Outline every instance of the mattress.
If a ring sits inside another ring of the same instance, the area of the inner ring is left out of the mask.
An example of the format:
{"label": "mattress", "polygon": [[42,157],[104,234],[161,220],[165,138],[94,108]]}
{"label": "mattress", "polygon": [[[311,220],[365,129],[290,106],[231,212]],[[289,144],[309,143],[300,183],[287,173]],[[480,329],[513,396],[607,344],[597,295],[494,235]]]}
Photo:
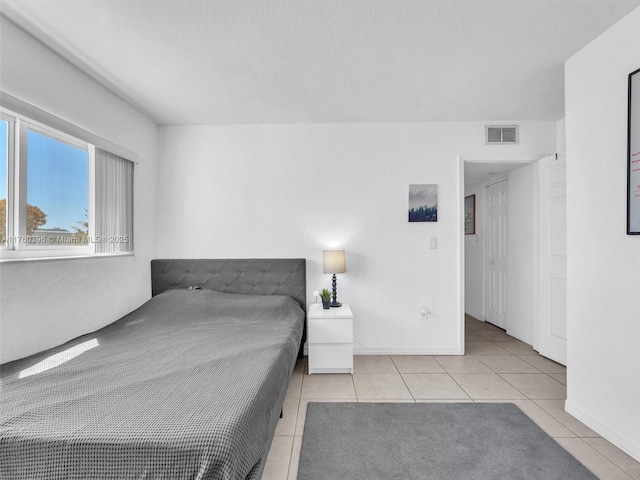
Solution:
{"label": "mattress", "polygon": [[172,290],[154,297],[137,310],[101,330],[35,356],[3,365],[0,372],[0,479],[243,479],[255,477],[261,469],[270,440],[272,420],[295,364],[303,328],[304,313],[298,302],[286,296],[241,295],[221,293],[208,290]]}

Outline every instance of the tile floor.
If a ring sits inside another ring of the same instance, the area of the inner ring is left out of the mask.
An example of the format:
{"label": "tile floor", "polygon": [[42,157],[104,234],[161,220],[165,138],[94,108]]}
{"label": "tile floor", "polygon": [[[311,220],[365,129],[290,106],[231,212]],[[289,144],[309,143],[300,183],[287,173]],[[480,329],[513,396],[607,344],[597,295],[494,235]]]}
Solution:
{"label": "tile floor", "polygon": [[564,411],[564,400],[566,396],[566,368],[537,354],[530,346],[510,336],[495,326],[466,317],[466,356],[355,356],[354,361],[355,375],[343,374],[308,375],[306,371],[306,358],[299,361],[293,376],[284,405],[284,416],[279,422],[265,469],[263,480],[296,480],[307,403],[311,401],[344,402],[513,402],[546,432],[578,459],[599,478],[605,480],[631,479],[640,480],[640,464]]}

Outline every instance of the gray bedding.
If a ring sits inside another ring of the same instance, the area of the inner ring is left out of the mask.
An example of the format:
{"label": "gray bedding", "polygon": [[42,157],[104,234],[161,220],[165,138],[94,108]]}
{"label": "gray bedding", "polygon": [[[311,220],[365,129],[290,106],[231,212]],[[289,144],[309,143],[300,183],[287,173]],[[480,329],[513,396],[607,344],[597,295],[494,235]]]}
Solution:
{"label": "gray bedding", "polygon": [[[304,312],[296,301],[284,296],[236,295],[204,290],[173,290],[154,297],[137,310],[107,327],[57,348],[1,367],[0,424],[0,479],[242,479],[256,477],[270,442],[273,411],[287,386],[297,355],[303,327]],[[81,353],[56,367],[36,374],[32,368],[47,358],[62,359],[63,351]]]}

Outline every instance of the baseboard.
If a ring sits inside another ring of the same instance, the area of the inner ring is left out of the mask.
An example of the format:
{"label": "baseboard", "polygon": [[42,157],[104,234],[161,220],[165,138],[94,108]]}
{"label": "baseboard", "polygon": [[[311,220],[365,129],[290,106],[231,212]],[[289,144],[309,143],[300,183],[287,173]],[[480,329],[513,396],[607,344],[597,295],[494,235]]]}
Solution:
{"label": "baseboard", "polygon": [[527,338],[526,336],[515,330],[510,330],[507,328],[506,332],[508,335],[513,337],[521,341],[530,345],[532,345],[532,339]]}
{"label": "baseboard", "polygon": [[465,311],[465,315],[468,315],[480,321],[484,321],[484,317],[482,313],[481,312],[477,312]]}
{"label": "baseboard", "polygon": [[598,421],[568,401],[565,401],[565,411],[577,419],[607,440],[619,448],[640,463],[640,445],[635,445],[631,444],[609,428]]}
{"label": "baseboard", "polygon": [[420,349],[414,349],[410,348],[406,349],[400,348],[371,348],[354,345],[354,355],[462,355],[465,353],[455,347]]}
{"label": "baseboard", "polygon": [[[382,348],[370,348],[354,345],[354,355],[464,355],[464,352],[453,347],[449,348],[415,349]],[[305,343],[303,351],[304,355],[308,357],[308,345]]]}

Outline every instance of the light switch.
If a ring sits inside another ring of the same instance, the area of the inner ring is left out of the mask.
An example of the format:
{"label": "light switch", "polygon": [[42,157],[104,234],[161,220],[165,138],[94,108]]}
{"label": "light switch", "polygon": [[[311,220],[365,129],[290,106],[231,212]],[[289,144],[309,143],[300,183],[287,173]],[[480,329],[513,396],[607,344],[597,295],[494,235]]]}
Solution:
{"label": "light switch", "polygon": [[438,241],[437,237],[431,237],[430,240],[430,248],[433,249],[437,249],[438,247]]}

